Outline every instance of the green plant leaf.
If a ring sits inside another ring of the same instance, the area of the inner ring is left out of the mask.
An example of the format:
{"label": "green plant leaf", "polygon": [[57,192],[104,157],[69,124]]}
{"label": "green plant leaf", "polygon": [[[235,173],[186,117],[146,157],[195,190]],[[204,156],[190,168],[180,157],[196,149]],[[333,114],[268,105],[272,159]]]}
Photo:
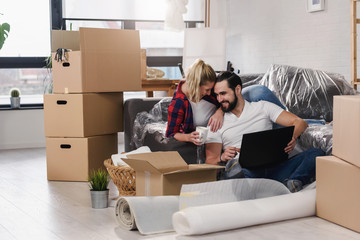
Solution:
{"label": "green plant leaf", "polygon": [[8,34],[10,31],[10,25],[7,23],[2,23],[4,24],[0,24],[0,49],[2,48],[5,41],[8,36]]}
{"label": "green plant leaf", "polygon": [[109,175],[107,171],[100,168],[100,169],[96,170],[98,171],[92,170],[88,178],[91,190],[96,191],[102,191],[106,190],[109,182]]}

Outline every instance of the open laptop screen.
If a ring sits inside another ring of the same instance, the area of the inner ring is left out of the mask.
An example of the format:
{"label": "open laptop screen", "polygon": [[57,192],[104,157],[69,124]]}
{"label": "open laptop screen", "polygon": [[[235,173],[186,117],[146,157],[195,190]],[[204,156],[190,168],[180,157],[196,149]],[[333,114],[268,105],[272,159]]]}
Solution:
{"label": "open laptop screen", "polygon": [[263,131],[246,134],[243,135],[242,143],[239,156],[239,162],[241,167],[251,169],[270,167],[278,164],[288,160],[288,154],[284,150],[287,145],[291,140],[293,135],[294,126],[289,126],[291,127],[287,127]]}

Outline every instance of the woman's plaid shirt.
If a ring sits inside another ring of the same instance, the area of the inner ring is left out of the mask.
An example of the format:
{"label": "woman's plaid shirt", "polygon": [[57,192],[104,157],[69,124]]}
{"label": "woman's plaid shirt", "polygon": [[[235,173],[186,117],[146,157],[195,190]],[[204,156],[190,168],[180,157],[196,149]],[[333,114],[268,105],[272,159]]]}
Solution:
{"label": "woman's plaid shirt", "polygon": [[[185,81],[181,81],[178,86],[174,94],[171,102],[168,109],[168,122],[167,126],[166,137],[170,137],[177,133],[190,133],[195,130],[193,122],[193,115],[191,105],[189,100],[181,90],[181,86],[183,85]],[[205,95],[202,99],[214,104],[218,107],[219,104],[216,99],[215,93],[212,91],[211,95]]]}

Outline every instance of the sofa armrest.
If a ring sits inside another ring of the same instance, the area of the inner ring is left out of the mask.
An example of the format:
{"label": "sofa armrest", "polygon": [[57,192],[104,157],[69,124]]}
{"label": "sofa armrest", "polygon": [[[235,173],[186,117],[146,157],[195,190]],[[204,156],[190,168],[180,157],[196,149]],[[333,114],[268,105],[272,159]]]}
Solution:
{"label": "sofa armrest", "polygon": [[133,129],[134,121],[136,117],[137,113],[144,111],[150,111],[157,102],[158,102],[163,98],[135,98],[131,99],[127,99],[124,104],[124,147],[126,152],[128,152],[136,149],[130,145],[132,136],[133,136]]}

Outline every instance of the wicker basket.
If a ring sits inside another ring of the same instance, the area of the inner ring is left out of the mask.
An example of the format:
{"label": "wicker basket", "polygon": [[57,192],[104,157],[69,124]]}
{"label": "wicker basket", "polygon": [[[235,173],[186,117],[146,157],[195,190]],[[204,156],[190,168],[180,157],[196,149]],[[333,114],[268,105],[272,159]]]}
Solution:
{"label": "wicker basket", "polygon": [[127,166],[114,166],[112,160],[113,159],[108,159],[104,161],[104,164],[111,178],[118,189],[120,197],[121,196],[133,196],[136,194],[135,175],[135,171],[131,168]]}

